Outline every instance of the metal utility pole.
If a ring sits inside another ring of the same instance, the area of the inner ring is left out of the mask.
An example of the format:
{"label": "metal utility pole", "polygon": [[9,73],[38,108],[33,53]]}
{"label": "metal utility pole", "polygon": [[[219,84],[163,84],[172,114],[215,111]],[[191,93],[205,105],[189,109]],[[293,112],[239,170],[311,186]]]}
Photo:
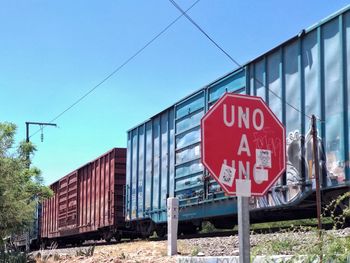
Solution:
{"label": "metal utility pole", "polygon": [[[30,141],[29,130],[29,125],[39,125],[41,129],[41,141],[43,141],[43,127],[46,126],[53,126],[57,127],[57,125],[53,123],[36,122],[25,122],[26,126],[26,142],[28,142]],[[29,153],[27,155],[27,161],[29,161]],[[28,163],[28,169],[29,167],[29,162]]]}
{"label": "metal utility pole", "polygon": [[29,142],[30,137],[29,136],[29,125],[39,125],[41,129],[42,130],[44,126],[53,126],[57,127],[57,124],[51,123],[35,122],[25,122],[26,126],[26,142]]}
{"label": "metal utility pole", "polygon": [[311,127],[312,127],[313,147],[313,154],[315,173],[316,193],[317,214],[318,223],[319,235],[321,235],[322,224],[321,221],[321,197],[320,182],[320,178],[319,171],[320,171],[319,167],[318,146],[317,132],[316,125],[316,119],[315,115],[312,115],[312,123]]}
{"label": "metal utility pole", "polygon": [[[26,126],[26,140],[27,144],[30,140],[29,131],[29,125],[39,125],[41,129],[41,141],[43,141],[43,127],[46,126],[53,126],[57,127],[57,125],[53,123],[34,122],[25,122]],[[29,251],[30,245],[30,231],[29,229],[25,235],[26,237],[24,243],[25,241],[26,247],[26,251]],[[30,167],[29,157],[29,153],[28,152],[26,157],[27,165],[28,170]]]}

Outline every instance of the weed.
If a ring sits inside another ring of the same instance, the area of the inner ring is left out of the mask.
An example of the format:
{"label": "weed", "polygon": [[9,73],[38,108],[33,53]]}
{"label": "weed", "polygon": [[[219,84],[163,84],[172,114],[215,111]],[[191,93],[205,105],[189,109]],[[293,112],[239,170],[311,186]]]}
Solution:
{"label": "weed", "polygon": [[[269,256],[277,254],[293,254],[292,258],[287,262],[304,262],[308,263],[315,262],[319,262],[321,258],[323,262],[346,263],[350,258],[350,236],[343,237],[336,234],[336,232],[319,230],[311,227],[294,227],[294,226],[289,229],[282,231],[286,234],[283,238],[279,238],[265,242],[263,242],[252,249],[252,253],[253,257],[263,254]],[[324,215],[330,215],[333,221],[334,229],[344,225],[349,218],[350,210],[348,202],[350,195],[350,193],[346,193],[339,197],[324,208]],[[303,243],[302,238],[298,239],[299,235],[301,237],[306,234],[310,236]]]}
{"label": "weed", "polygon": [[126,259],[126,254],[125,256],[124,252],[122,252],[119,257],[121,259]]}
{"label": "weed", "polygon": [[60,258],[59,254],[55,253],[54,256],[54,261],[59,261],[60,259]]}
{"label": "weed", "polygon": [[288,237],[287,238],[268,241],[263,243],[263,244],[257,246],[252,249],[252,255],[255,256],[261,254],[270,255],[281,254],[285,254],[289,252],[289,251],[293,251],[293,248],[297,245],[297,241],[292,238]]}
{"label": "weed", "polygon": [[211,222],[207,221],[206,221],[202,223],[202,230],[199,232],[204,233],[209,233],[213,232],[217,230]]}
{"label": "weed", "polygon": [[198,247],[194,247],[191,252],[191,256],[196,256],[199,252],[199,248]]}
{"label": "weed", "polygon": [[89,257],[93,256],[95,248],[95,243],[92,247],[91,245],[88,249],[81,249],[80,247],[80,249],[76,251],[76,256],[80,256]]}

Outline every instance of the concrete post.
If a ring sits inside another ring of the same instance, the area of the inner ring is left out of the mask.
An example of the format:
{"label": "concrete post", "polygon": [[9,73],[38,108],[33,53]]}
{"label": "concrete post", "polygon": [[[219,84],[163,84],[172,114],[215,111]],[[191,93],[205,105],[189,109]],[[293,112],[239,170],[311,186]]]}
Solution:
{"label": "concrete post", "polygon": [[176,255],[177,253],[177,242],[178,222],[178,217],[179,201],[177,198],[171,197],[167,199],[167,223],[168,233],[167,238],[168,236],[168,256]]}

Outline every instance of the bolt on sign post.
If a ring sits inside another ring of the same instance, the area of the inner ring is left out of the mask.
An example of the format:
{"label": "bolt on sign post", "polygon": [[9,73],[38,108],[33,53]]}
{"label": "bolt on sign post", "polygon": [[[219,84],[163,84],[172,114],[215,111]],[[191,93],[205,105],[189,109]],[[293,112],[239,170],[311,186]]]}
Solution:
{"label": "bolt on sign post", "polygon": [[250,262],[249,223],[249,196],[263,196],[284,172],[286,165],[286,142],[285,129],[283,125],[260,97],[237,94],[225,93],[223,97],[218,100],[202,118],[201,123],[202,142],[201,140],[202,163],[219,184],[226,194],[238,197],[238,210],[240,262]]}

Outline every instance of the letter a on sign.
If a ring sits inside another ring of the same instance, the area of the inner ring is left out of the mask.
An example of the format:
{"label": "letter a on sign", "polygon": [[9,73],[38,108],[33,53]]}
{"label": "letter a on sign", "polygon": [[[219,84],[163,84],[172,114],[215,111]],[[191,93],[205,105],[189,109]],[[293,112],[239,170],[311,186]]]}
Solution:
{"label": "letter a on sign", "polygon": [[251,155],[248,142],[247,139],[247,137],[244,133],[241,138],[241,139],[238,151],[238,155],[241,155],[242,153],[243,152],[247,152],[245,153],[249,156],[251,156]]}

